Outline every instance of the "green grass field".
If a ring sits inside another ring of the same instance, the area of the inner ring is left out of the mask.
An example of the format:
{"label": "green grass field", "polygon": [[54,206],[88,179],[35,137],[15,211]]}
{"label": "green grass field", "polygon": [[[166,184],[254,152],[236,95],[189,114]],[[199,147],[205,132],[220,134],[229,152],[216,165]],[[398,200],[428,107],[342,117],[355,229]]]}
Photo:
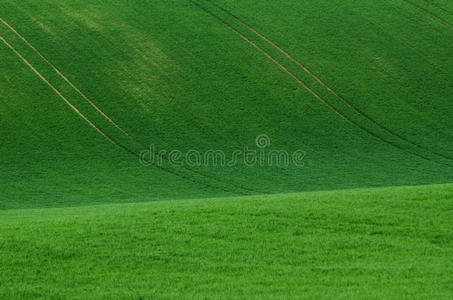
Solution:
{"label": "green grass field", "polygon": [[[453,2],[446,0],[315,0],[241,0],[20,0],[1,0],[0,11],[0,298],[296,298],[449,298],[453,297],[451,231],[453,160]],[[221,153],[230,165],[189,161],[186,155],[193,153]],[[270,163],[258,155],[282,152],[301,155],[299,163]],[[143,165],[144,154],[151,149],[165,154],[152,154],[153,164]],[[236,152],[256,151],[252,164]],[[185,160],[182,165],[172,162],[176,150]]]}
{"label": "green grass field", "polygon": [[138,204],[123,204],[51,209],[13,210],[0,212],[0,276],[1,282],[0,297],[5,299],[24,298],[103,298],[107,299],[178,298],[249,298],[420,299],[449,299],[453,294],[453,218],[453,185],[409,188],[395,188],[257,196],[199,200],[167,201]]}

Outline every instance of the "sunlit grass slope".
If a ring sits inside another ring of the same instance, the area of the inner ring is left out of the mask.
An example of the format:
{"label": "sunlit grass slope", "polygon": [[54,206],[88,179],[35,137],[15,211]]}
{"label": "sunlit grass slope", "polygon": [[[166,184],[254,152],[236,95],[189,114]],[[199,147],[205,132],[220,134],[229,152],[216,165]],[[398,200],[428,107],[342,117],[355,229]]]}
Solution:
{"label": "sunlit grass slope", "polygon": [[393,188],[230,198],[174,201],[35,210],[11,210],[0,212],[0,298],[9,299],[27,298],[133,299],[172,298],[261,299],[265,298],[350,299],[449,299],[453,296],[453,238],[453,185],[404,188]]}
{"label": "sunlit grass slope", "polygon": [[[4,0],[0,2],[0,24],[0,34],[7,43],[0,41],[0,208],[48,207],[113,202],[135,202],[154,199],[196,198],[379,186],[446,183],[453,181],[453,116],[451,73],[453,66],[453,19],[449,2],[439,0],[428,4],[424,0],[396,1],[261,1],[193,0],[146,1],[84,0],[64,1]],[[255,138],[262,134],[269,136],[272,145],[265,150],[306,151],[304,167],[249,167],[240,162],[234,167],[183,168],[166,165],[162,168],[141,166],[136,155],[153,143],[158,149],[188,151],[222,150],[228,155],[245,147],[256,149]],[[125,135],[83,98],[52,66],[56,67],[70,82],[130,136]],[[50,84],[115,143],[103,136],[62,100]],[[48,84],[28,66],[24,59],[47,80]],[[30,45],[8,27],[12,26]]]}

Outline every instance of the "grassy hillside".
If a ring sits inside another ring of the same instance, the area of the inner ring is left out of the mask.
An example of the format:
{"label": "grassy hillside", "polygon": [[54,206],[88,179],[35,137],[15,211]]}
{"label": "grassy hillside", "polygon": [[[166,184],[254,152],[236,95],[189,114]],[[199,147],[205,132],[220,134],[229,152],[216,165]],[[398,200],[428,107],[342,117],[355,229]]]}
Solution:
{"label": "grassy hillside", "polygon": [[[0,71],[0,208],[50,207],[113,202],[134,202],[162,199],[195,198],[396,185],[408,185],[452,182],[453,176],[453,126],[451,122],[453,88],[451,84],[453,27],[452,6],[448,1],[315,1],[212,1],[198,0],[144,1],[86,0],[64,1],[5,0],[0,3]],[[263,133],[271,139],[271,146],[265,150],[305,151],[304,166],[267,167],[247,166],[241,161],[233,167],[176,167],[165,164],[161,168],[141,166],[136,155],[153,143],[158,149],[188,151],[223,150],[229,158],[235,150],[247,147],[256,150],[255,138]],[[67,104],[61,96],[67,99],[87,120]]]}
{"label": "grassy hillside", "polygon": [[172,298],[260,299],[264,298],[401,299],[448,299],[453,296],[452,267],[453,242],[452,237],[453,185],[408,188],[395,188],[227,198],[220,199],[190,200],[36,210],[11,210],[0,213],[0,298],[96,298],[115,299]]}
{"label": "grassy hillside", "polygon": [[0,299],[57,298],[104,299],[183,298],[222,298],[452,299],[453,125],[453,3],[447,0],[285,0],[164,0],[0,0]]}

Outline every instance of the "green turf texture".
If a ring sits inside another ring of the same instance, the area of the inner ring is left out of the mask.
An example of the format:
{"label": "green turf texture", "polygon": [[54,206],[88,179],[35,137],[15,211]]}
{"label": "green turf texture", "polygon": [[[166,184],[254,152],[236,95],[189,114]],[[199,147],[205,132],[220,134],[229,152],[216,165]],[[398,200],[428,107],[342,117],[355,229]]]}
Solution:
{"label": "green turf texture", "polygon": [[[295,299],[453,299],[453,185],[453,83],[453,3],[448,0],[257,0],[70,0],[0,0],[0,26],[0,299],[149,299],[158,298],[185,299]],[[153,144],[159,150],[199,151],[222,150],[229,156],[245,147],[256,149],[255,137],[266,134],[272,142],[266,150],[306,151],[304,166],[248,166],[242,161],[232,167],[180,167],[169,165],[146,167],[139,163],[138,154]],[[124,133],[86,101],[79,90],[129,135]],[[86,121],[65,103],[63,96],[85,117]]]}
{"label": "green turf texture", "polygon": [[[78,116],[4,43],[0,43],[0,133],[1,139],[0,208],[59,207],[92,204],[243,195],[399,185],[411,185],[453,182],[453,126],[450,120],[453,113],[451,75],[453,64],[451,4],[440,0],[428,4],[425,0],[395,1],[281,1],[212,1],[200,0],[144,1],[86,0],[64,1],[5,0],[0,2],[0,16],[18,31],[109,116],[140,143],[130,141],[90,106],[30,48],[6,26],[0,23],[0,34],[95,124],[125,147],[136,153],[155,143],[158,149],[188,151],[224,150],[229,156],[235,150],[255,146],[255,136],[267,134],[273,145],[268,149],[306,150],[305,167],[249,167],[242,164],[229,168],[204,167],[191,170],[168,166],[166,170],[141,167],[136,157],[110,143]],[[245,22],[284,49],[351,105],[345,104],[285,56],[239,22]],[[233,31],[243,35],[277,60],[350,121],[344,119],[316,98],[269,58]]]}
{"label": "green turf texture", "polygon": [[355,190],[241,197],[92,206],[90,207],[0,211],[0,298],[7,299],[25,298],[118,299],[270,299],[450,299],[453,295],[453,218],[453,185]]}

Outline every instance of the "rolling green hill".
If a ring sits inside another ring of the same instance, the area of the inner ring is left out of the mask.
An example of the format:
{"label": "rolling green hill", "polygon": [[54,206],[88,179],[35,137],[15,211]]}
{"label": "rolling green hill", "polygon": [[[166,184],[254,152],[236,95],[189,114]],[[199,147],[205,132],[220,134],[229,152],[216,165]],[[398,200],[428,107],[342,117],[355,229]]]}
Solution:
{"label": "rolling green hill", "polygon": [[[451,71],[453,67],[451,3],[416,1],[317,1],[315,5],[307,1],[182,1],[22,1],[6,0],[1,3],[0,43],[1,137],[1,183],[0,208],[45,207],[118,202],[290,192],[395,185],[408,185],[451,182],[453,176],[452,101]],[[234,167],[177,167],[170,165],[143,167],[136,156],[152,144],[159,150],[200,151],[223,150],[228,158],[245,147],[256,150],[255,137],[267,135],[272,145],[265,150],[305,151],[304,166],[246,166],[241,159]],[[79,115],[61,96],[78,110]]]}
{"label": "rolling green hill", "polygon": [[164,0],[1,0],[0,5],[0,299],[56,298],[104,299],[185,298],[211,298],[448,299],[453,296],[452,270],[453,124],[453,2],[446,0],[285,0]]}

